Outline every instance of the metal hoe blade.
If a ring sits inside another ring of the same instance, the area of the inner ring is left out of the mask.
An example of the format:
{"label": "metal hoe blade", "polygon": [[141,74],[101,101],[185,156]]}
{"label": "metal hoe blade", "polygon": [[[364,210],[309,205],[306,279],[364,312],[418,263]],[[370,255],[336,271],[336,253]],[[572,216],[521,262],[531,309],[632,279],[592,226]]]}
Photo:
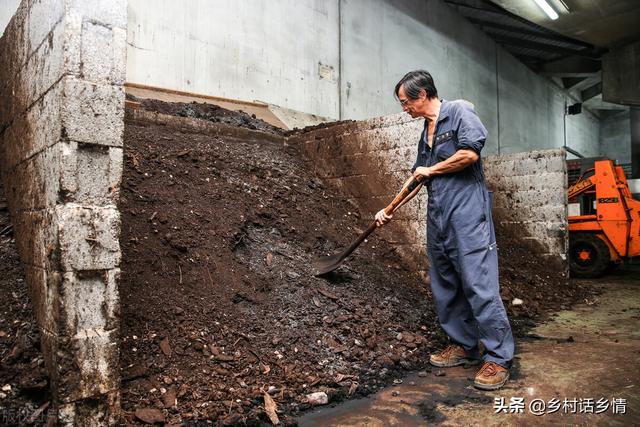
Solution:
{"label": "metal hoe blade", "polygon": [[329,256],[318,257],[313,264],[314,271],[312,275],[317,276],[326,274],[338,268],[341,263],[376,229],[376,224],[374,220],[369,226],[347,249],[340,253]]}
{"label": "metal hoe blade", "polygon": [[[337,268],[367,237],[370,234],[377,228],[375,219],[369,226],[367,230],[362,233],[346,250],[341,253],[330,256],[321,257],[315,260],[313,264],[314,270],[313,275],[317,276],[329,273]],[[415,190],[419,188],[424,178],[421,176],[411,178],[413,179],[400,191],[389,205],[385,208],[385,212],[388,216],[395,211],[401,204],[404,199]]]}

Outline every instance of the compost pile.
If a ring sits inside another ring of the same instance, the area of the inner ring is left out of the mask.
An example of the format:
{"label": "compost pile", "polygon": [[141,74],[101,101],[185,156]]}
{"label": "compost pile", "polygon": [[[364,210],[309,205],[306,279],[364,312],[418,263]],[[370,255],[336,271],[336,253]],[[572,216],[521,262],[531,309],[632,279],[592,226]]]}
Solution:
{"label": "compost pile", "polygon": [[182,117],[205,120],[216,123],[221,123],[233,126],[256,130],[277,135],[283,135],[285,131],[270,124],[256,118],[255,114],[251,115],[242,111],[232,111],[213,104],[199,103],[194,102],[190,103],[170,103],[152,99],[139,98],[127,93],[126,99],[139,103],[142,108],[159,113]]}
{"label": "compost pile", "polygon": [[263,409],[265,392],[275,400],[283,420],[310,406],[305,395],[324,391],[332,401],[369,393],[403,375],[399,371],[423,368],[430,350],[440,345],[442,340],[423,281],[388,247],[377,246],[375,236],[360,248],[347,265],[325,279],[311,277],[311,264],[316,255],[331,253],[346,246],[368,223],[337,189],[329,188],[305,169],[297,147],[268,141],[252,143],[180,131],[173,128],[128,120],[125,129],[125,168],[121,196],[123,262],[121,279],[123,408],[128,422],[156,416],[170,422],[210,419],[227,425],[267,419]]}
{"label": "compost pile", "polygon": [[[0,425],[22,425],[30,421],[46,421],[46,407],[49,396],[49,383],[40,349],[40,337],[33,309],[29,299],[23,269],[18,255],[3,189],[0,184]],[[44,417],[32,417],[38,408],[43,408]]]}
{"label": "compost pile", "polygon": [[[189,422],[205,419],[228,425],[269,421],[264,409],[269,397],[276,403],[281,422],[289,423],[297,413],[310,407],[307,394],[324,391],[331,401],[368,394],[400,378],[404,371],[426,368],[429,352],[446,343],[435,318],[429,288],[410,266],[373,236],[336,272],[324,278],[311,277],[311,264],[316,255],[333,253],[346,247],[369,223],[338,189],[328,186],[304,168],[304,160],[296,147],[283,141],[246,142],[186,131],[128,118],[125,129],[125,167],[121,197],[123,263],[120,289],[122,304],[122,402],[127,422],[158,419],[167,422]],[[584,298],[588,291],[576,283],[567,286],[564,277],[549,277],[544,260],[532,258],[513,235],[500,235],[502,292],[516,333],[521,335],[545,308],[556,308]],[[244,114],[203,105],[141,101],[141,107],[163,113],[198,118],[278,134],[271,126]],[[509,303],[518,296],[525,304],[515,307]]]}
{"label": "compost pile", "polygon": [[[567,281],[567,273],[558,273],[562,268],[556,260],[547,259],[538,254],[546,252],[543,248],[538,247],[528,239],[523,239],[522,231],[510,229],[496,221],[496,234],[498,246],[500,273],[500,284],[501,296],[509,312],[512,325],[521,335],[527,328],[536,324],[535,320],[542,312],[568,309],[576,302],[590,302],[597,291],[593,286],[584,285],[578,280]],[[513,305],[513,301],[521,300],[522,304],[518,305]]]}

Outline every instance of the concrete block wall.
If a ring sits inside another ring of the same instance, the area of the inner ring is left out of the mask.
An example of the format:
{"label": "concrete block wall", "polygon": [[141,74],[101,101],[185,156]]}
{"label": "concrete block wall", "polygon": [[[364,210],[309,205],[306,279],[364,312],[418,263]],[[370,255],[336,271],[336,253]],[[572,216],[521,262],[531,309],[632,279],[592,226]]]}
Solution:
{"label": "concrete block wall", "polygon": [[564,149],[551,149],[497,156],[489,156],[484,161],[484,168],[488,185],[494,193],[494,219],[503,233],[508,233],[512,236],[521,236],[522,244],[531,248],[536,255],[545,257],[554,268],[566,270],[568,266],[566,259],[568,248],[567,209],[567,182],[566,153]]}
{"label": "concrete block wall", "polygon": [[122,172],[122,137],[124,125],[124,85],[126,64],[127,5],[125,0],[23,0],[0,40],[0,170],[7,197],[19,252],[22,259],[42,338],[42,348],[50,378],[54,419],[50,422],[65,425],[102,425],[115,423],[119,406],[118,346],[117,342],[119,301],[117,288],[120,259],[120,219],[116,204]]}
{"label": "concrete block wall", "polygon": [[[318,176],[342,189],[352,196],[351,200],[361,211],[364,226],[367,220],[392,200],[408,177],[416,156],[417,142],[424,122],[413,119],[403,113],[363,121],[345,122],[291,136],[288,142],[300,144],[303,152],[308,158],[308,167],[314,170]],[[489,188],[494,191],[494,221],[502,226],[501,231],[515,233],[536,254],[558,261],[557,268],[566,271],[566,218],[567,214],[565,153],[563,149],[555,149],[482,158]],[[377,232],[375,237],[394,244],[402,255],[421,270],[427,270],[426,255],[426,217],[427,193],[424,189],[419,195],[400,209],[391,223]]]}
{"label": "concrete block wall", "polygon": [[[410,169],[415,160],[415,152],[418,138],[422,128],[422,121],[412,119],[407,115],[403,113],[361,121],[349,121],[302,133],[289,137],[288,143],[301,145],[302,151],[309,160],[307,166],[325,181],[343,189],[350,197],[350,202],[360,209],[364,228],[377,211],[387,206],[401,189],[403,183],[410,175]],[[421,270],[427,270],[427,265],[425,261],[426,221],[424,213],[426,208],[426,190],[396,212],[392,222],[387,226],[377,231],[373,238],[393,243],[399,253],[413,262]]]}

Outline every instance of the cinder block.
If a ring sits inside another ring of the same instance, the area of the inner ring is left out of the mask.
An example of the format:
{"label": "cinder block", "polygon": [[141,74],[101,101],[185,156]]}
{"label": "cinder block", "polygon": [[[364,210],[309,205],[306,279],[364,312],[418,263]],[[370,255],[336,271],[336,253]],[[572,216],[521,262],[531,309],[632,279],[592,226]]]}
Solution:
{"label": "cinder block", "polygon": [[120,226],[119,213],[115,206],[105,207],[88,207],[69,203],[57,207],[57,214],[59,222],[60,262],[62,270],[67,272],[77,270],[102,270],[115,268],[119,266],[121,256],[119,244]]}
{"label": "cinder block", "polygon": [[553,173],[558,173],[565,174],[567,170],[566,155],[557,155],[553,157],[549,157],[546,163],[546,172]]}
{"label": "cinder block", "polygon": [[113,147],[89,144],[83,144],[72,141],[68,143],[60,143],[62,154],[63,171],[61,175],[61,186],[62,194],[61,199],[65,202],[72,202],[84,205],[95,205],[100,206],[116,204],[119,191],[122,172],[122,149],[118,147]]}
{"label": "cinder block", "polygon": [[119,85],[123,85],[126,77],[126,30],[122,28],[111,28],[89,21],[85,21],[82,25],[81,64],[81,77],[86,80],[96,83],[107,83]]}
{"label": "cinder block", "polygon": [[57,200],[59,180],[59,165],[60,161],[59,150],[54,146],[39,153],[27,161],[19,165],[12,171],[6,175],[5,181],[7,197],[13,209],[19,210],[24,209],[42,209],[54,206]]}
{"label": "cinder block", "polygon": [[19,233],[20,238],[16,239],[17,246],[21,259],[25,264],[45,269],[48,271],[55,271],[58,267],[59,256],[57,246],[58,242],[57,237],[56,215],[55,210],[47,209],[48,210],[28,211],[16,211],[12,219],[15,228],[16,234]]}
{"label": "cinder block", "polygon": [[[57,271],[26,264],[24,265],[25,278],[29,286],[29,291],[36,318],[43,337],[45,333],[51,335],[57,335],[58,331],[60,303],[59,292],[62,276]],[[43,353],[47,358],[52,356],[46,352],[45,344],[43,345]]]}
{"label": "cinder block", "polygon": [[58,390],[59,374],[59,366],[57,362],[58,344],[59,344],[58,337],[56,332],[45,329],[40,324],[40,343],[46,369],[49,375],[50,388],[53,390]]}
{"label": "cinder block", "polygon": [[119,386],[118,361],[119,352],[118,347],[118,335],[116,330],[110,331],[88,330],[76,336],[70,337],[59,335],[58,340],[58,351],[59,377],[58,390],[60,394],[60,402],[68,403],[91,397],[95,398],[117,390]]}
{"label": "cinder block", "polygon": [[124,100],[125,96],[123,87],[85,82],[72,77],[65,77],[64,101],[62,112],[63,125],[67,136],[72,141],[121,147],[124,128]]}
{"label": "cinder block", "polygon": [[71,336],[86,336],[116,329],[119,324],[119,299],[117,285],[120,272],[117,268],[112,270],[101,270],[81,272],[70,272],[64,273],[60,292],[62,310],[61,315],[64,327],[60,331],[60,335]]}
{"label": "cinder block", "polygon": [[0,153],[2,164],[5,170],[10,170],[23,161],[59,141],[61,135],[60,98],[62,91],[62,85],[56,85],[56,87],[35,103],[27,112],[16,117],[13,122],[0,137],[3,141],[0,145]]}
{"label": "cinder block", "polygon": [[[28,2],[23,1],[19,5],[15,13],[7,25],[0,40],[0,58],[2,58],[2,67],[0,67],[0,94],[2,100],[8,95],[8,84],[24,64],[28,55],[26,37],[26,24],[28,13]],[[5,104],[0,101],[0,105]]]}
{"label": "cinder block", "polygon": [[60,22],[64,15],[65,9],[64,0],[28,0],[29,4],[28,21],[27,20],[28,32],[28,41],[29,53],[34,52],[45,40],[56,24]]}
{"label": "cinder block", "polygon": [[380,152],[380,156],[384,159],[387,169],[391,171],[403,172],[409,177],[411,168],[414,164],[416,159],[417,146],[412,148],[398,148],[384,152]]}
{"label": "cinder block", "polygon": [[110,28],[117,27],[125,30],[127,26],[127,0],[67,0],[68,5],[70,12],[79,14],[86,21],[97,23]]}
{"label": "cinder block", "polygon": [[52,208],[58,203],[71,202],[87,205],[114,205],[118,198],[122,168],[122,149],[117,147],[60,142],[40,152],[17,166],[6,177],[6,192],[13,208],[30,210]]}
{"label": "cinder block", "polygon": [[64,23],[60,22],[49,30],[45,40],[33,51],[24,67],[17,76],[18,84],[23,86],[18,92],[26,94],[26,98],[19,100],[24,101],[25,105],[21,107],[19,111],[23,111],[32,103],[40,97],[54,85],[66,72],[65,65],[66,65],[65,58],[67,54],[64,49],[65,39],[71,35],[66,31]]}
{"label": "cinder block", "polygon": [[[122,169],[122,138],[124,111],[124,90],[126,43],[126,0],[23,0],[0,42],[0,164],[16,233],[16,239],[41,330],[43,355],[50,375],[54,409],[59,410],[57,424],[90,425],[115,424],[118,407],[118,351],[116,337],[118,326],[117,266],[120,261],[119,237],[120,227],[119,214],[115,206]],[[70,200],[90,205],[62,203]],[[79,77],[96,81],[81,81]]]}
{"label": "cinder block", "polygon": [[[24,113],[32,104],[52,88],[66,72],[65,65],[65,52],[63,46],[66,35],[64,25],[59,23],[49,35],[47,42],[40,45],[36,51],[31,54],[25,65],[8,76],[7,89],[4,94],[7,98],[1,102],[3,110],[0,127],[4,127],[19,115]],[[6,106],[5,101],[11,105]]]}
{"label": "cinder block", "polygon": [[57,408],[58,418],[56,424],[62,426],[66,426],[70,427],[75,426],[110,426],[118,424],[120,414],[117,409],[120,407],[120,394],[116,390],[102,395],[89,397],[89,398],[61,405]]}

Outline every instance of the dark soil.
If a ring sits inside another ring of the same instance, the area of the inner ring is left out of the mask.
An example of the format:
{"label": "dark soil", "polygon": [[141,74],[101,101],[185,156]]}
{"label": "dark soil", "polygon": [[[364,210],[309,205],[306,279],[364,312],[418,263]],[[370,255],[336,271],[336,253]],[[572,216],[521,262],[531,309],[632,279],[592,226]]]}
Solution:
{"label": "dark soil", "polygon": [[[538,254],[545,253],[544,249],[535,245],[528,239],[523,239],[523,233],[521,229],[509,229],[496,221],[496,233],[499,257],[501,295],[510,316],[510,320],[518,336],[524,335],[529,327],[535,325],[534,319],[547,312],[568,309],[576,302],[583,302],[597,292],[593,287],[585,286],[577,280],[567,281],[568,271],[564,273],[557,273],[567,266],[555,260],[546,259]],[[522,301],[522,305],[512,305],[517,298]]]}
{"label": "dark soil", "polygon": [[[428,353],[445,342],[433,312],[430,293],[423,281],[393,252],[377,247],[375,236],[356,251],[355,256],[336,273],[322,279],[309,276],[314,256],[346,247],[368,222],[338,189],[327,186],[303,167],[303,159],[295,146],[268,142],[252,143],[180,131],[169,127],[128,121],[125,130],[125,171],[121,201],[122,223],[123,274],[120,287],[123,313],[122,336],[123,404],[128,422],[140,422],[134,411],[146,408],[162,409],[166,422],[205,420],[221,424],[268,422],[264,409],[264,392],[269,392],[277,403],[281,421],[288,422],[300,411],[310,408],[305,395],[324,390],[333,401],[373,392],[406,372],[426,366]],[[517,237],[500,236],[502,293],[517,335],[522,335],[543,310],[582,299],[587,291],[575,283],[567,286],[565,277],[548,275],[546,264],[518,244]],[[156,101],[144,108],[159,106],[159,111],[175,112],[175,108]],[[509,303],[517,296],[526,302],[517,308]],[[197,110],[201,104],[186,104]]]}
{"label": "dark soil", "polygon": [[24,425],[41,406],[47,403],[49,396],[49,385],[40,348],[40,338],[32,305],[29,299],[23,269],[18,256],[5,198],[0,184],[0,425]]}
{"label": "dark soil", "polygon": [[271,143],[253,144],[182,133],[162,126],[127,123],[125,134],[126,160],[121,200],[123,264],[121,291],[123,318],[122,333],[123,407],[132,414],[140,406],[164,407],[166,393],[177,394],[177,407],[167,409],[168,421],[207,419],[230,424],[265,420],[262,395],[269,390],[286,417],[308,407],[305,394],[324,390],[334,399],[369,393],[395,376],[398,370],[412,370],[424,365],[428,352],[441,340],[427,292],[416,275],[392,253],[386,255],[372,242],[363,246],[347,267],[324,279],[311,277],[309,268],[316,254],[329,253],[349,243],[365,221],[337,190],[328,188],[303,167],[297,147]]}
{"label": "dark soil", "polygon": [[190,103],[169,103],[157,100],[151,99],[138,98],[132,95],[128,94],[127,99],[133,101],[138,102],[142,108],[164,114],[197,119],[205,120],[216,123],[223,123],[232,126],[262,131],[278,135],[283,135],[285,131],[268,123],[256,118],[255,114],[250,115],[240,110],[234,111],[223,108],[213,104],[201,103],[194,102]]}

